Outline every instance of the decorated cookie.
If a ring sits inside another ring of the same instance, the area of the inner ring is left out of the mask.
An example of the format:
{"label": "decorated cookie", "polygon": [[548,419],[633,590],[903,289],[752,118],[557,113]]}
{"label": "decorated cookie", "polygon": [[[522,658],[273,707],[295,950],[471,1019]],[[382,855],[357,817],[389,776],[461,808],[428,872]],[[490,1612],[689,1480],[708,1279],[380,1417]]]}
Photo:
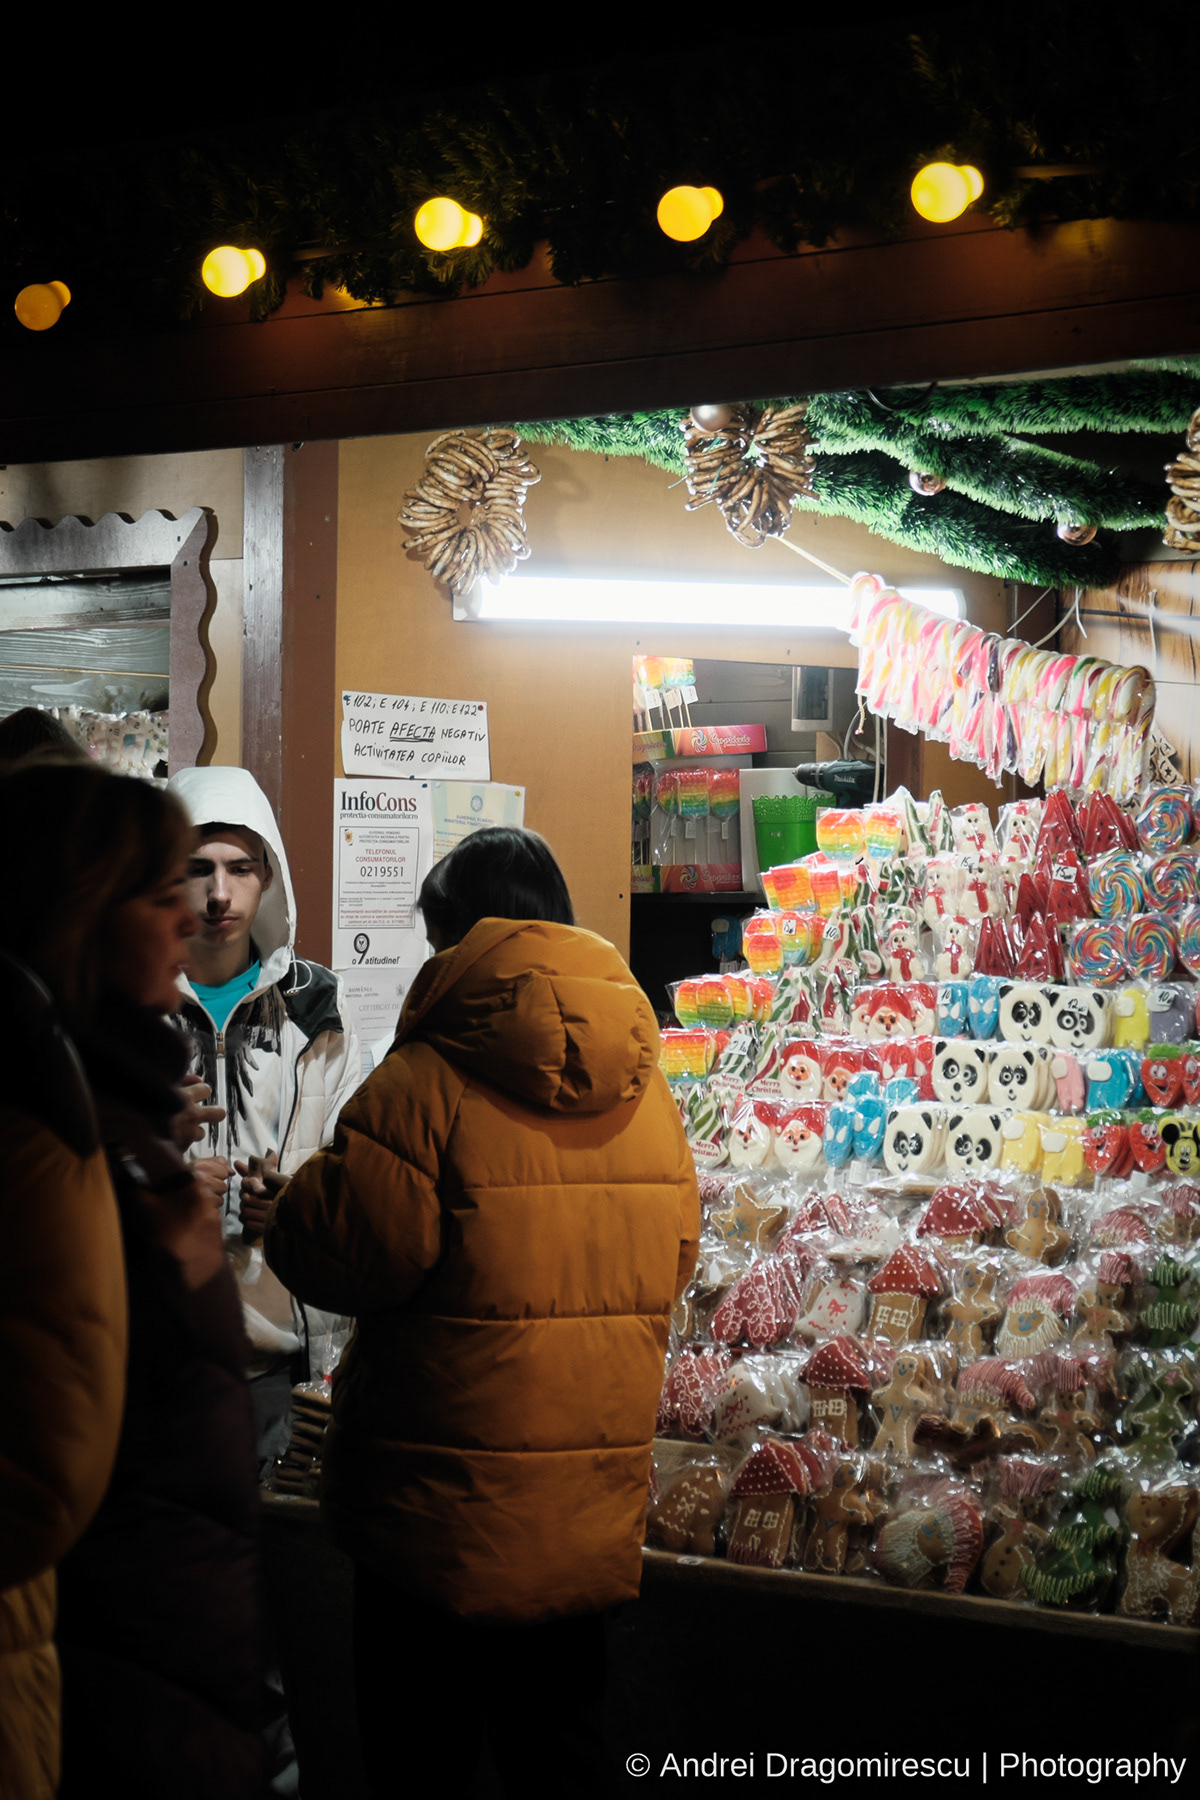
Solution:
{"label": "decorated cookie", "polygon": [[945,1167],[952,1177],[978,1173],[999,1166],[1002,1151],[1004,1116],[1001,1112],[975,1106],[964,1113],[952,1113],[948,1119],[945,1152]]}
{"label": "decorated cookie", "polygon": [[896,1109],[889,1113],[884,1136],[884,1162],[890,1174],[899,1175],[928,1173],[940,1164],[945,1128],[944,1117],[934,1109],[905,1107]]}
{"label": "decorated cookie", "polygon": [[1015,1284],[1008,1297],[1006,1312],[996,1338],[996,1351],[1001,1358],[1018,1358],[1032,1356],[1052,1347],[1066,1335],[1064,1319],[1074,1309],[1075,1287],[1064,1275],[1045,1274],[1024,1277]]}
{"label": "decorated cookie", "polygon": [[1000,1005],[1000,989],[1003,984],[997,976],[976,974],[970,979],[968,993],[968,1018],[972,1036],[981,1040],[992,1039],[999,1029]]}
{"label": "decorated cookie", "polygon": [[993,1264],[972,1261],[964,1264],[957,1276],[952,1298],[942,1306],[946,1342],[956,1353],[960,1364],[976,1360],[984,1355],[984,1340],[1003,1313],[1003,1308],[993,1295],[999,1269]]}
{"label": "decorated cookie", "polygon": [[1027,1044],[1033,1042],[1050,1043],[1050,1019],[1060,997],[1056,989],[1045,990],[1029,982],[1001,982],[999,989],[999,1034],[1006,1042]]}
{"label": "decorated cookie", "polygon": [[874,1556],[878,1567],[888,1580],[908,1588],[932,1588],[940,1585],[946,1592],[962,1592],[981,1554],[984,1536],[982,1514],[973,1494],[954,1484],[944,1481],[931,1490],[924,1504],[901,1511],[881,1528]]}
{"label": "decorated cookie", "polygon": [[915,1350],[905,1349],[896,1356],[887,1385],[873,1391],[870,1399],[881,1421],[871,1451],[877,1455],[889,1454],[900,1463],[911,1463],[916,1455],[914,1435],[918,1419],[937,1409],[937,1398],[932,1383],[932,1372],[928,1358]]}
{"label": "decorated cookie", "polygon": [[935,929],[941,947],[936,959],[936,973],[941,980],[957,980],[969,976],[972,971],[976,929],[968,918],[956,916],[943,918]]}
{"label": "decorated cookie", "polygon": [[934,1264],[913,1246],[901,1246],[871,1278],[867,1285],[872,1298],[868,1330],[869,1336],[886,1338],[898,1345],[921,1338],[928,1302],[942,1292],[942,1281]]}
{"label": "decorated cookie", "polygon": [[1044,1112],[1020,1111],[1003,1121],[1002,1132],[1001,1167],[1021,1173],[1034,1173],[1040,1169],[1042,1157],[1041,1129],[1051,1124],[1050,1115]]}
{"label": "decorated cookie", "polygon": [[882,1509],[877,1496],[868,1485],[867,1466],[863,1460],[843,1457],[834,1468],[829,1488],[809,1501],[810,1525],[802,1566],[811,1572],[841,1575],[845,1572],[853,1534],[861,1534],[874,1525]]}
{"label": "decorated cookie", "polygon": [[784,1108],[774,1141],[774,1153],[777,1166],[790,1174],[812,1174],[824,1165],[824,1138],[829,1108],[823,1102],[811,1102],[805,1105]]}
{"label": "decorated cookie", "polygon": [[729,1243],[763,1247],[772,1240],[787,1220],[788,1206],[766,1193],[760,1194],[745,1181],[737,1186],[727,1204],[713,1209],[709,1214],[708,1227],[713,1234]]}
{"label": "decorated cookie", "polygon": [[797,1321],[795,1330],[798,1335],[811,1340],[823,1337],[853,1336],[859,1331],[866,1315],[868,1296],[865,1284],[849,1277],[817,1280],[813,1285],[803,1312]]}
{"label": "decorated cookie", "polygon": [[731,1517],[726,1555],[730,1562],[779,1569],[792,1559],[797,1506],[827,1478],[822,1462],[802,1445],[772,1440],[754,1449],[736,1475],[731,1492]]}
{"label": "decorated cookie", "polygon": [[1142,1049],[1150,1040],[1150,1018],[1146,988],[1130,987],[1123,988],[1117,995],[1113,1004],[1112,1042],[1114,1046]]}
{"label": "decorated cookie", "polygon": [[966,1035],[968,1028],[967,1020],[969,989],[966,980],[940,981],[937,991],[936,1018],[936,1031],[940,1037],[953,1037]]}
{"label": "decorated cookie", "polygon": [[1130,1101],[1133,1089],[1132,1073],[1126,1060],[1110,1052],[1089,1059],[1085,1067],[1088,1086],[1087,1093],[1087,1106],[1090,1111],[1122,1108]]}
{"label": "decorated cookie", "polygon": [[1141,1064],[1141,1080],[1149,1103],[1154,1107],[1171,1108],[1178,1106],[1183,1100],[1183,1054],[1176,1046],[1156,1044],[1150,1047]]}
{"label": "decorated cookie", "polygon": [[1162,1142],[1165,1147],[1165,1165],[1173,1176],[1193,1176],[1200,1172],[1200,1120],[1172,1113],[1161,1120],[1159,1127]]}
{"label": "decorated cookie", "polygon": [[1116,1611],[1128,1617],[1149,1618],[1165,1615],[1171,1624],[1193,1625],[1200,1614],[1200,1563],[1187,1567],[1172,1554],[1193,1531],[1200,1511],[1200,1489],[1175,1480],[1135,1491],[1125,1506],[1124,1517],[1131,1536],[1126,1555],[1125,1585]]}
{"label": "decorated cookie", "polygon": [[676,1554],[714,1555],[716,1547],[716,1532],[725,1509],[727,1478],[717,1464],[702,1464],[688,1469],[667,1487],[648,1511],[646,1533],[648,1543]]}
{"label": "decorated cookie", "polygon": [[1107,1043],[1111,1027],[1112,997],[1099,989],[1076,988],[1053,990],[1057,996],[1050,1012],[1050,1041],[1057,1048],[1078,1053],[1103,1047]]}
{"label": "decorated cookie", "polygon": [[811,1040],[793,1039],[786,1042],[779,1068],[780,1087],[784,1096],[808,1101],[822,1098],[824,1080],[820,1052],[816,1043]]}
{"label": "decorated cookie", "polygon": [[1024,1219],[1004,1233],[1004,1240],[1011,1247],[1032,1260],[1052,1265],[1062,1260],[1070,1248],[1071,1234],[1059,1223],[1062,1211],[1060,1197],[1051,1186],[1040,1186],[1030,1195]]}
{"label": "decorated cookie", "polygon": [[1197,991],[1194,984],[1170,983],[1151,987],[1147,996],[1151,1043],[1184,1044],[1194,1035],[1194,1013]]}
{"label": "decorated cookie", "polygon": [[833,1338],[818,1348],[803,1367],[801,1374],[810,1391],[810,1417],[812,1424],[854,1449],[858,1443],[858,1400],[870,1391],[870,1383],[860,1349],[852,1336]]}
{"label": "decorated cookie", "polygon": [[1090,1181],[1090,1173],[1084,1156],[1083,1137],[1086,1127],[1083,1119],[1066,1117],[1053,1121],[1052,1126],[1042,1126],[1042,1155],[1041,1174],[1044,1181],[1068,1187],[1087,1185]]}
{"label": "decorated cookie", "polygon": [[982,1045],[970,1039],[935,1040],[932,1079],[934,1095],[940,1100],[953,1107],[961,1107],[983,1101],[988,1095],[989,1055]]}
{"label": "decorated cookie", "polygon": [[989,1094],[995,1104],[1018,1110],[1038,1110],[1042,1094],[1042,1065],[1035,1045],[1004,1042],[995,1045],[990,1051]]}
{"label": "decorated cookie", "polygon": [[980,1584],[988,1594],[1009,1600],[1022,1592],[1024,1571],[1032,1566],[1050,1535],[1036,1521],[1057,1485],[1058,1475],[1050,1465],[1012,1457],[1000,1463],[1000,1500],[991,1508],[986,1520],[998,1533],[984,1557],[980,1569]]}
{"label": "decorated cookie", "polygon": [[1086,1103],[1087,1084],[1084,1072],[1077,1057],[1072,1053],[1056,1050],[1050,1060],[1050,1067],[1055,1086],[1055,1099],[1059,1112],[1074,1113],[1082,1110]]}

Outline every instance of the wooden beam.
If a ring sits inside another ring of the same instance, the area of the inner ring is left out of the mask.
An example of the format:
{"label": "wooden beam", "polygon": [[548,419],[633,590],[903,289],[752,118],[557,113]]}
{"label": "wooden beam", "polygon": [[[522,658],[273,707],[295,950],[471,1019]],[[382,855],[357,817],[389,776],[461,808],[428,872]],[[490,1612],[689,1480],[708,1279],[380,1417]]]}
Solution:
{"label": "wooden beam", "polygon": [[888,243],[850,239],[785,257],[760,241],[741,247],[734,263],[708,276],[666,274],[561,287],[540,263],[450,300],[414,297],[392,307],[333,311],[293,295],[280,315],[259,326],[215,306],[194,326],[107,338],[78,330],[0,353],[0,420],[8,459],[25,461],[339,438],[493,420],[690,403],[697,399],[1002,374],[1194,350],[1200,338],[1200,227],[1141,221],[1075,221],[1032,232],[1001,230],[970,215],[957,225]]}

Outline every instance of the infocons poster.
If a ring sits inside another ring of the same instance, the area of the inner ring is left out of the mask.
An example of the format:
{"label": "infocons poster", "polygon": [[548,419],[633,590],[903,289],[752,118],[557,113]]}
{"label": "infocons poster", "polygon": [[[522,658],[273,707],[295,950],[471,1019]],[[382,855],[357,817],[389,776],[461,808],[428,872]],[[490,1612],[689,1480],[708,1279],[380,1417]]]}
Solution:
{"label": "infocons poster", "polygon": [[405,995],[428,954],[428,944],[416,903],[422,882],[433,861],[433,820],[430,783],[405,780],[373,780],[347,776],[334,783],[333,964],[344,980],[348,1005],[365,1047],[392,1033]]}

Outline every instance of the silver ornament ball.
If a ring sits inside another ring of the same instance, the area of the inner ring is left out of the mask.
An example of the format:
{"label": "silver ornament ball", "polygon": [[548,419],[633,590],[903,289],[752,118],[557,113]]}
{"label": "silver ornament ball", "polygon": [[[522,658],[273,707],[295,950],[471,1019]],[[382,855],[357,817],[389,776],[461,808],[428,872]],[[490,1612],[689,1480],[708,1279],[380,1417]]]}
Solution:
{"label": "silver ornament ball", "polygon": [[690,409],[690,417],[693,424],[699,431],[711,435],[729,426],[733,416],[733,407],[728,404],[693,405]]}
{"label": "silver ornament ball", "polygon": [[909,483],[914,492],[922,496],[931,497],[943,491],[947,485],[944,479],[934,474],[914,470],[909,473]]}
{"label": "silver ornament ball", "polygon": [[1066,543],[1075,546],[1082,546],[1091,542],[1096,536],[1097,528],[1093,525],[1072,525],[1065,523],[1060,523],[1056,529],[1057,536]]}

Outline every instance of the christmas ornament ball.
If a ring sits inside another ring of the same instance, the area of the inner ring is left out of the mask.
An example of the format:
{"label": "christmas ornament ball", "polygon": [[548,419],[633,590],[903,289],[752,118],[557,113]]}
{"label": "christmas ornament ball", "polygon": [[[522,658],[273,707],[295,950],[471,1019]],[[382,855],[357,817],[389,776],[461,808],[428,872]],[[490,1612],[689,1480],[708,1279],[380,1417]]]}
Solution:
{"label": "christmas ornament ball", "polygon": [[690,410],[690,420],[697,430],[710,435],[722,430],[730,424],[733,416],[733,407],[728,404],[693,405]]}
{"label": "christmas ornament ball", "polygon": [[1081,524],[1077,525],[1071,525],[1064,522],[1059,524],[1056,529],[1057,536],[1065,543],[1076,546],[1082,546],[1088,544],[1095,538],[1097,529],[1094,525]]}
{"label": "christmas ornament ball", "polygon": [[943,491],[947,485],[944,479],[934,474],[914,470],[909,473],[909,483],[914,492],[922,496],[931,497]]}

